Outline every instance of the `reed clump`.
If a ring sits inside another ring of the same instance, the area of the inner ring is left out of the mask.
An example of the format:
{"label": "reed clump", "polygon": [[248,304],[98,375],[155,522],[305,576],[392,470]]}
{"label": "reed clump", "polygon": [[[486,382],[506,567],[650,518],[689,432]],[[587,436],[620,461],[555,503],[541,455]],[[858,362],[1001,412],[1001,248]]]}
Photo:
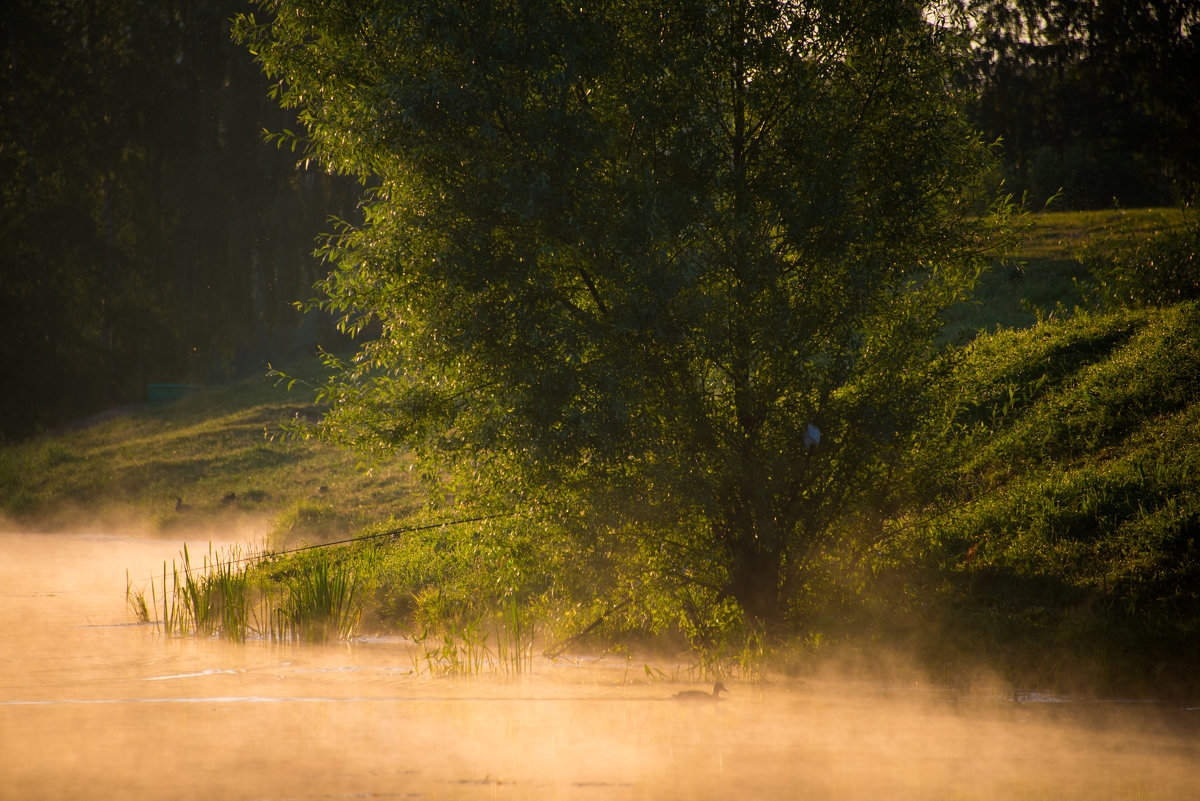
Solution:
{"label": "reed clump", "polygon": [[280,624],[276,638],[313,642],[323,642],[333,639],[349,640],[357,626],[362,608],[360,587],[356,571],[346,563],[335,561],[326,551],[319,551],[306,568],[292,573],[283,583],[282,603],[273,619]]}
{"label": "reed clump", "polygon": [[211,547],[199,566],[194,564],[186,544],[178,561],[164,562],[162,575],[149,580],[149,604],[145,588],[136,587],[127,579],[126,602],[136,620],[154,625],[167,636],[217,637],[237,643],[256,638],[277,641],[321,642],[352,638],[359,622],[363,605],[359,580],[354,566],[322,551],[312,558],[304,569],[274,576],[269,569],[274,556],[263,552],[245,553],[236,546],[222,552]]}
{"label": "reed clump", "polygon": [[437,623],[426,625],[419,634],[414,631],[407,632],[416,646],[413,652],[413,672],[437,676],[475,676],[487,673],[501,673],[512,677],[532,672],[536,625],[532,614],[526,606],[513,600],[490,617],[462,614],[441,619]]}

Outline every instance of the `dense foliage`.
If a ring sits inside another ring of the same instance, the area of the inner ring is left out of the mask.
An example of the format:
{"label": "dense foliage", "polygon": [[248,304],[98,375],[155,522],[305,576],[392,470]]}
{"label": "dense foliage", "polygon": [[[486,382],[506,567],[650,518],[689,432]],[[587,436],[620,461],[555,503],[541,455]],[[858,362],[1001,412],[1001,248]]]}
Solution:
{"label": "dense foliage", "polygon": [[[0,201],[0,313],[9,326],[0,354],[0,370],[19,379],[23,390],[6,394],[0,416],[0,437],[25,437],[37,428],[143,398],[146,381],[219,381],[288,357],[321,336],[321,317],[302,318],[288,304],[309,296],[309,286],[323,274],[307,252],[327,213],[350,214],[357,190],[313,171],[293,169],[294,153],[260,146],[260,131],[296,127],[265,95],[265,84],[243,49],[230,45],[227,19],[245,7],[245,0],[170,0],[166,2],[67,0],[10,3],[0,24],[4,69],[0,79]],[[1002,138],[1007,189],[1039,201],[1060,190],[1057,204],[1080,208],[1172,202],[1196,182],[1197,105],[1189,76],[1197,73],[1196,10],[1181,0],[1078,2],[1071,0],[949,0],[936,6],[964,11],[974,22],[971,67],[960,72],[970,85],[969,115],[986,140]]]}
{"label": "dense foliage", "polygon": [[[785,620],[807,645],[889,643],[915,650],[948,674],[981,659],[1021,684],[1129,689],[1135,676],[1148,693],[1187,683],[1197,659],[1197,309],[1195,264],[1196,226],[1089,248],[1090,296],[1111,310],[1062,320],[1075,300],[1038,260],[990,276],[1029,316],[1056,321],[980,337],[975,315],[932,370],[927,345],[941,306],[962,296],[979,262],[971,180],[990,160],[959,114],[1002,143],[1008,186],[1074,206],[1166,201],[1196,180],[1195,9],[1183,2],[950,1],[974,24],[972,48],[901,2],[636,3],[567,8],[550,3],[272,3],[286,18],[241,22],[241,34],[273,72],[275,97],[301,113],[306,131],[278,106],[250,57],[226,35],[238,2],[18,2],[0,21],[5,74],[0,79],[0,316],[8,325],[0,366],[13,388],[0,405],[0,437],[139,397],[148,379],[223,380],[309,337],[291,306],[325,270],[306,255],[327,211],[354,203],[353,184],[293,166],[308,157],[374,184],[366,224],[329,239],[325,304],[366,347],[325,390],[333,438],[394,453],[414,449],[433,487],[502,515],[467,526],[414,527],[361,546],[363,588],[386,623],[409,625],[473,619],[519,605],[565,635],[601,631],[618,641],[682,629],[708,647],[742,626],[739,604],[762,621]],[[421,502],[398,461],[367,475],[334,449],[261,440],[281,415],[311,414],[306,402],[254,400],[212,415],[218,393],[95,428],[7,447],[0,455],[5,512],[28,522],[79,506],[120,520],[131,508],[166,529],[269,513],[277,539],[390,531]],[[1050,226],[1064,274],[1080,276],[1061,219]],[[948,74],[969,80],[965,98],[949,89]],[[284,133],[264,149],[261,127]]]}
{"label": "dense foliage", "polygon": [[948,77],[958,60],[958,39],[907,2],[739,2],[654,2],[575,8],[552,2],[434,4],[264,2],[266,20],[242,19],[239,31],[304,124],[304,153],[336,170],[378,183],[361,228],[345,228],[326,251],[337,267],[323,288],[345,331],[377,331],[328,388],[324,434],[358,446],[414,450],[429,470],[454,469],[458,502],[475,497],[506,510],[561,517],[572,537],[712,604],[730,598],[759,621],[780,621],[844,514],[876,515],[899,487],[897,457],[927,406],[927,355],[942,309],[966,293],[980,268],[986,228],[975,183],[991,156],[966,127]]}
{"label": "dense foliage", "polygon": [[[1037,688],[1094,693],[1195,694],[1200,607],[1196,523],[1200,508],[1200,405],[1200,318],[1193,304],[1081,314],[976,336],[969,345],[945,351],[938,390],[954,423],[922,446],[951,468],[934,487],[893,510],[886,540],[851,543],[828,554],[826,575],[813,578],[793,646],[773,650],[774,664],[807,671],[824,658],[849,657],[867,671],[887,670],[889,651],[915,655],[936,679],[970,685],[999,673],[1013,691]],[[434,633],[485,624],[519,605],[554,647],[664,645],[677,655],[677,633],[691,634],[687,595],[658,592],[649,584],[599,585],[610,565],[601,545],[548,536],[545,527],[512,516],[442,526],[451,515],[418,513],[425,500],[402,463],[358,472],[353,456],[330,446],[262,439],[262,429],[311,411],[299,396],[259,380],[189,398],[170,407],[0,449],[0,508],[28,525],[64,526],[70,506],[86,509],[91,522],[144,517],[175,533],[216,525],[228,532],[263,514],[273,518],[272,547],[360,533],[379,535],[356,546],[352,560],[368,613],[363,623]],[[745,639],[728,609],[711,609],[693,659],[721,671],[730,659],[762,657],[759,641]],[[1042,214],[1040,254],[1058,258],[1081,227],[1110,230],[1115,224],[1096,215]],[[1015,287],[1030,297],[1051,296],[1060,283],[1033,260]],[[310,562],[295,558],[278,562],[279,573],[301,579]],[[996,327],[988,305],[977,308],[976,330]],[[1141,239],[1152,237],[1153,225],[1138,225]],[[192,509],[175,511],[181,493]]]}

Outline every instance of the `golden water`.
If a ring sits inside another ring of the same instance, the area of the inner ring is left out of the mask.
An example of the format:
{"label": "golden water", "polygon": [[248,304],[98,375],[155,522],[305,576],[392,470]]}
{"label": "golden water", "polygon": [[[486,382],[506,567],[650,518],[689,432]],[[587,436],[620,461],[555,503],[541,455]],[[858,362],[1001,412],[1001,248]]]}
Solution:
{"label": "golden water", "polygon": [[[131,625],[124,599],[125,570],[147,578],[180,551],[180,542],[107,536],[0,534],[0,799],[303,799],[336,798],[503,799],[1068,799],[1191,799],[1200,797],[1200,744],[1193,710],[1136,704],[1066,702],[1014,704],[997,698],[959,696],[913,686],[889,687],[779,681],[757,685],[730,683],[731,694],[720,704],[683,705],[667,699],[684,685],[646,681],[641,666],[615,661],[536,661],[532,677],[455,680],[413,674],[412,646],[399,638],[376,638],[345,645],[310,647],[165,638],[146,626]],[[207,541],[189,547],[207,553]]]}

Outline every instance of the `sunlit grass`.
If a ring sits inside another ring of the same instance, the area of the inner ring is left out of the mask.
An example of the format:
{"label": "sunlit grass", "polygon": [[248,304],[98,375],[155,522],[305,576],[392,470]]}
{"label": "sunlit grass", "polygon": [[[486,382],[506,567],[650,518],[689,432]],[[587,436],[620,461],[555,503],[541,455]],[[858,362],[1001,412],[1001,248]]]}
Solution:
{"label": "sunlit grass", "polygon": [[1118,243],[1147,237],[1159,231],[1181,228],[1185,223],[1182,210],[1173,208],[1153,208],[1070,212],[1050,211],[1032,215],[1032,226],[1009,256],[1010,261],[996,266],[983,275],[973,298],[947,310],[941,342],[954,345],[967,343],[981,332],[1029,328],[1040,319],[1066,316],[1085,300],[1079,283],[1089,274],[1083,258],[1089,248],[1114,246]]}
{"label": "sunlit grass", "polygon": [[1200,306],[1194,302],[1161,309],[1079,314],[1069,320],[979,338],[957,358],[953,385],[959,401],[955,480],[936,512],[924,511],[875,564],[875,593],[888,599],[876,614],[900,631],[924,627],[912,635],[936,664],[983,657],[1016,688],[1023,683],[1157,694],[1193,686],[1200,618],[1200,452]]}
{"label": "sunlit grass", "polygon": [[1113,209],[1090,211],[1046,212],[1033,216],[1034,224],[1013,255],[1022,260],[1069,258],[1078,253],[1080,249],[1099,238],[1143,238],[1161,231],[1179,227],[1184,224],[1183,211],[1178,208],[1145,208],[1141,209]]}
{"label": "sunlit grass", "polygon": [[[312,391],[299,387],[291,393],[264,377],[197,393],[162,407],[132,409],[117,417],[79,430],[58,432],[0,448],[0,512],[22,526],[63,529],[82,521],[91,527],[137,524],[153,530],[229,526],[238,515],[271,518],[294,515],[277,526],[285,545],[342,535],[374,522],[410,513],[418,493],[405,459],[364,469],[358,456],[328,444],[283,436],[283,427],[299,417],[308,419],[320,412],[312,403]],[[294,516],[307,504],[321,503],[329,510],[318,521]],[[185,499],[187,514],[176,510],[176,497]]]}

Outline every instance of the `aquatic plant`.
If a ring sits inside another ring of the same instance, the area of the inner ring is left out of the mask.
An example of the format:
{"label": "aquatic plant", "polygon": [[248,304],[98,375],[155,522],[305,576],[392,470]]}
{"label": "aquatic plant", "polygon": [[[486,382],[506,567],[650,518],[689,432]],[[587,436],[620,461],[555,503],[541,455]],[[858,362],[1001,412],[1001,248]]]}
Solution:
{"label": "aquatic plant", "polygon": [[362,607],[357,574],[347,562],[334,560],[328,552],[320,549],[304,568],[293,573],[285,581],[286,595],[281,622],[285,622],[287,638],[309,642],[324,642],[332,638],[347,639],[353,635],[359,621]]}
{"label": "aquatic plant", "polygon": [[150,622],[150,615],[145,596],[145,589],[134,589],[128,570],[126,572],[127,585],[126,588],[126,600],[127,608],[137,623],[146,623]]}
{"label": "aquatic plant", "polygon": [[506,673],[519,674],[531,671],[532,665],[535,624],[528,607],[510,598],[508,603],[503,610],[500,624],[497,628],[497,646],[499,663]]}
{"label": "aquatic plant", "polygon": [[136,620],[154,623],[167,636],[216,636],[239,643],[256,636],[279,641],[323,642],[332,638],[347,639],[352,636],[359,619],[362,606],[357,575],[353,568],[321,551],[302,568],[278,580],[262,572],[268,557],[260,553],[244,556],[237,546],[223,553],[212,548],[199,566],[193,564],[189,549],[185,544],[179,562],[172,560],[169,573],[165,561],[160,583],[150,582],[151,604],[147,607],[144,590],[135,590],[127,579],[127,602]]}
{"label": "aquatic plant", "polygon": [[[172,560],[169,585],[167,567],[165,561],[161,580],[162,596],[161,617],[153,621],[168,636],[217,636],[234,641],[244,641],[250,632],[250,584],[243,566],[248,560],[240,557],[240,549],[233,548],[224,556],[210,545],[210,549],[201,566],[194,566],[186,543],[181,554],[181,564]],[[150,611],[145,609],[144,591],[134,591],[127,586],[127,597],[136,618],[150,623]],[[159,609],[157,593],[151,580],[152,606],[157,615]]]}
{"label": "aquatic plant", "polygon": [[436,676],[467,676],[480,675],[489,669],[497,657],[489,645],[490,634],[477,618],[458,622],[444,621],[436,628],[425,626],[419,635],[410,630],[409,635],[416,646],[414,653],[414,672],[422,673],[422,663],[426,673]]}
{"label": "aquatic plant", "polygon": [[496,670],[512,676],[527,673],[532,669],[535,626],[533,617],[527,608],[514,600],[505,606],[498,618],[490,620],[480,615],[461,615],[444,617],[435,625],[426,625],[418,635],[414,630],[408,632],[416,647],[413,658],[414,672],[440,676],[473,676]]}

